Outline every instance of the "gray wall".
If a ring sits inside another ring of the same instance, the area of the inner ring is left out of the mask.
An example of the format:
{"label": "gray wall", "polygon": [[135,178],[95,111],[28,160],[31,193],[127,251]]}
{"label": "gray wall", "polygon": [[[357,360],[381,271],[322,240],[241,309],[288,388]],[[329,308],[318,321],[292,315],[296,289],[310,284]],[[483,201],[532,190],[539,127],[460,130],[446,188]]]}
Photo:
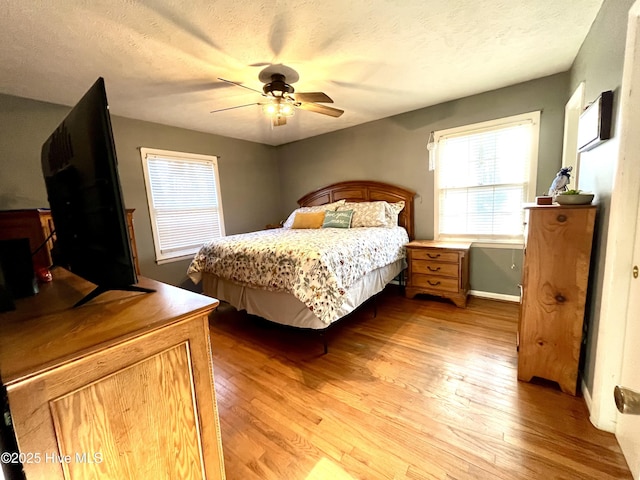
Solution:
{"label": "gray wall", "polygon": [[[296,200],[309,191],[337,181],[356,179],[368,179],[384,181],[407,187],[417,192],[415,213],[417,238],[432,239],[434,234],[434,173],[428,171],[426,142],[431,131],[449,128],[542,109],[537,187],[539,193],[546,192],[561,165],[564,107],[569,95],[569,77],[567,72],[540,79],[426,108],[278,147],[278,156],[282,194],[281,217],[285,217],[296,205]],[[499,249],[471,248],[471,289],[509,295],[519,295],[522,259],[521,249]]]}
{"label": "gray wall", "polygon": [[[277,219],[280,212],[278,167],[274,148],[265,145],[151,123],[127,119],[113,116],[112,122],[125,205],[136,210],[134,214],[135,230],[141,271],[143,275],[172,284],[190,286],[185,273],[189,262],[181,261],[160,265],[156,264],[143,176],[142,164],[138,148],[147,147],[220,156],[219,168],[226,232],[230,234],[256,230]],[[42,144],[68,113],[69,108],[0,94],[0,166],[2,173],[0,177],[0,210],[44,207],[48,206],[45,188],[40,167],[40,149]]]}
{"label": "gray wall", "polygon": [[50,132],[54,130],[69,109],[52,104],[37,102],[0,94],[0,172],[0,210],[34,208],[48,206],[46,193],[40,165],[40,148]]}
{"label": "gray wall", "polygon": [[585,81],[585,101],[589,103],[596,99],[602,91],[610,90],[614,91],[614,100],[612,138],[594,149],[581,155],[579,166],[579,188],[596,194],[595,202],[598,206],[598,213],[592,267],[590,291],[587,318],[587,341],[583,377],[588,389],[592,391],[597,334],[600,324],[600,311],[609,218],[610,197],[612,192],[620,140],[618,135],[619,93],[621,86],[627,26],[628,12],[635,0],[605,0],[601,9],[570,70],[570,92],[574,90],[580,82]]}

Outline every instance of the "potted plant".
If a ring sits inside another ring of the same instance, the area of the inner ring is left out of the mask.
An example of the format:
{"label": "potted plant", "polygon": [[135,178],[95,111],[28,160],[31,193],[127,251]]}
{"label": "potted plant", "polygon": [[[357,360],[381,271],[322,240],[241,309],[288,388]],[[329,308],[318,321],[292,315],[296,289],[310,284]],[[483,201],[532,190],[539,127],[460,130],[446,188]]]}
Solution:
{"label": "potted plant", "polygon": [[594,193],[586,193],[576,189],[570,189],[556,194],[555,200],[558,204],[565,205],[583,205],[590,204],[594,197]]}

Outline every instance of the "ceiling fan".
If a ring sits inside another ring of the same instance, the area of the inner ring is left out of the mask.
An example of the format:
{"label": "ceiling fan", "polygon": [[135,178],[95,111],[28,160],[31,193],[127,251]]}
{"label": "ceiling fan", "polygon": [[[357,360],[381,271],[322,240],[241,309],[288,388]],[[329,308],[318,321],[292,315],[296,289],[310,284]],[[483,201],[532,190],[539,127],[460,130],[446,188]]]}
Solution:
{"label": "ceiling fan", "polygon": [[320,103],[333,103],[332,99],[323,92],[316,92],[296,93],[290,83],[295,83],[299,78],[297,72],[289,67],[281,65],[271,65],[261,71],[258,78],[264,84],[262,92],[234,81],[218,78],[218,80],[232,84],[261,94],[266,99],[258,102],[226,108],[214,110],[210,113],[213,113],[255,105],[260,105],[266,115],[270,117],[273,126],[281,126],[286,124],[287,117],[293,116],[296,108],[302,109],[334,117],[340,117],[345,111],[324,105]]}

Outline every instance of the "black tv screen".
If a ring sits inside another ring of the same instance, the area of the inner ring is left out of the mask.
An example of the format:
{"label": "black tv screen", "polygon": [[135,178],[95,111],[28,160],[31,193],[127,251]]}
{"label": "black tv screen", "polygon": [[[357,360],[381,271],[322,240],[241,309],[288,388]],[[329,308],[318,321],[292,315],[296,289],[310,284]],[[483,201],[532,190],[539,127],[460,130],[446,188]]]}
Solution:
{"label": "black tv screen", "polygon": [[104,79],[99,77],[58,127],[45,142],[42,147],[41,161],[52,218],[55,228],[56,242],[53,250],[54,264],[67,268],[75,274],[93,283],[98,287],[87,301],[106,290],[141,290],[130,286],[138,283],[128,233],[125,211],[117,167],[117,161],[106,94]]}

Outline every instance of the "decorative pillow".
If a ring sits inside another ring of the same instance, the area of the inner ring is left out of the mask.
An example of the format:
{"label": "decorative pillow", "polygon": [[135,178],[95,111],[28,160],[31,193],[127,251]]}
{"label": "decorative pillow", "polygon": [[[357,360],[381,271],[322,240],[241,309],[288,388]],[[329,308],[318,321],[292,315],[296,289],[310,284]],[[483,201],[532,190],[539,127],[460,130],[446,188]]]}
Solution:
{"label": "decorative pillow", "polygon": [[318,229],[322,227],[325,216],[325,211],[319,212],[300,212],[296,213],[291,229]]}
{"label": "decorative pillow", "polygon": [[385,214],[385,201],[378,201],[376,202],[348,202],[343,206],[338,207],[338,211],[353,210],[353,216],[351,224],[351,228],[360,227],[377,227],[386,225]]}
{"label": "decorative pillow", "polygon": [[310,212],[324,212],[328,210],[335,211],[339,206],[344,204],[346,200],[340,200],[335,202],[323,205],[305,207],[301,207],[296,209],[292,212],[284,223],[282,228],[292,228],[292,227],[296,213],[301,212],[307,213]]}
{"label": "decorative pillow", "polygon": [[353,210],[344,210],[340,211],[326,211],[324,221],[321,228],[350,228],[351,223],[353,214]]}
{"label": "decorative pillow", "polygon": [[398,218],[399,214],[405,206],[405,201],[400,201],[395,203],[390,203],[386,202],[385,209],[385,227],[394,227],[398,225]]}

